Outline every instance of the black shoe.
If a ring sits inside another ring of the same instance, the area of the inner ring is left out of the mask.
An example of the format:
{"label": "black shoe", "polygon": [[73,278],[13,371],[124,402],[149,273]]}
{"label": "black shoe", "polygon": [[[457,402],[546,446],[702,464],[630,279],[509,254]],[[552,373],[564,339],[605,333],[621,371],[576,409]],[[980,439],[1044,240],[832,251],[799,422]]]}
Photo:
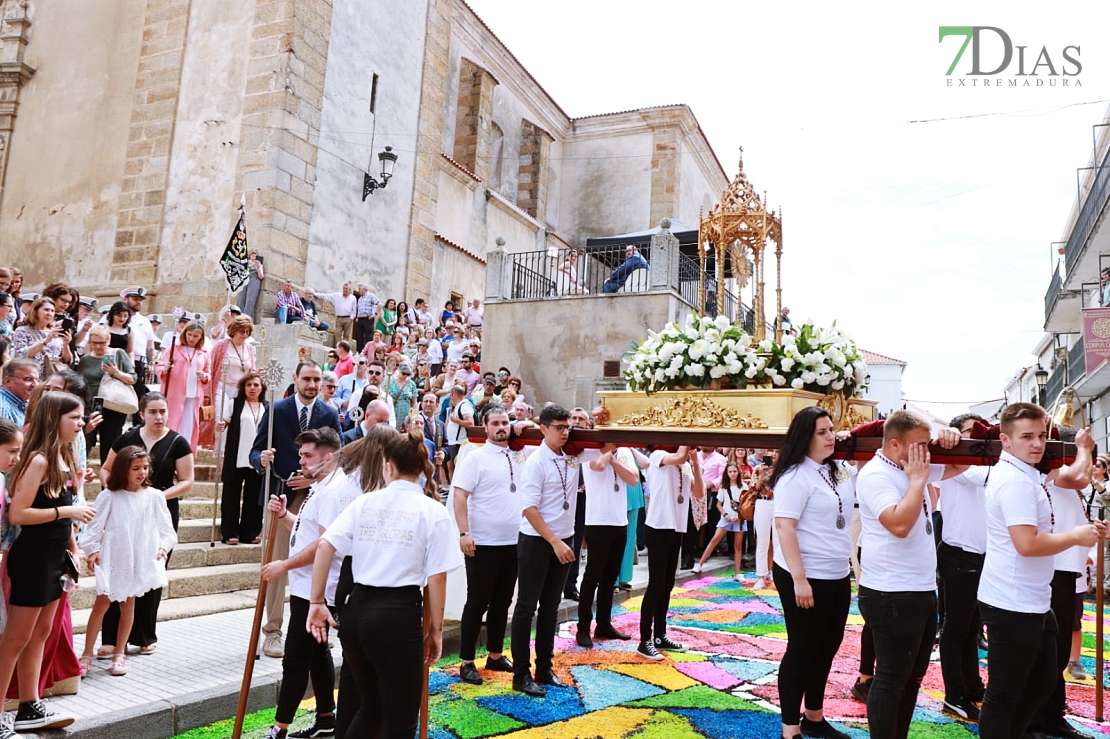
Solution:
{"label": "black shoe", "polygon": [[619,590],[628,591],[632,591],[633,588],[630,582],[621,582],[617,585]]}
{"label": "black shoe", "polygon": [[573,586],[564,590],[564,598],[576,602],[578,602],[580,598],[580,594],[578,588]]}
{"label": "black shoe", "polygon": [[35,701],[20,702],[14,720],[14,728],[17,732],[29,729],[46,728],[61,728],[71,724],[76,720],[72,716],[50,710],[40,699]]}
{"label": "black shoe", "polygon": [[942,712],[949,715],[962,720],[974,723],[978,723],[980,712],[970,700],[954,700],[950,701],[945,699],[942,704]]}
{"label": "black shoe", "polygon": [[1092,735],[1079,730],[1065,720],[1059,723],[1051,723],[1047,725],[1044,733],[1051,737],[1056,737],[1060,739],[1095,739]]}
{"label": "black shoe", "polygon": [[513,666],[510,660],[503,655],[496,659],[487,658],[485,664],[485,669],[488,671],[503,672],[513,672]]}
{"label": "black shoe", "polygon": [[541,698],[546,696],[546,691],[541,687],[535,683],[530,675],[525,675],[522,677],[513,676],[513,690],[524,693],[529,696]]}
{"label": "black shoe", "polygon": [[459,672],[460,678],[463,682],[474,685],[481,685],[484,681],[473,662],[464,662],[460,665]]}
{"label": "black shoe", "polygon": [[869,692],[871,686],[872,680],[864,681],[857,677],[857,680],[850,690],[851,695],[858,701],[867,704]]}
{"label": "black shoe", "polygon": [[1048,735],[1043,732],[1039,731],[1029,731],[1024,735],[1023,739],[1048,739]]}
{"label": "black shoe", "polygon": [[587,649],[593,648],[593,642],[589,633],[589,624],[583,624],[580,622],[576,637],[576,642],[578,646]]}
{"label": "black shoe", "polygon": [[690,559],[691,560],[683,560],[680,569],[685,570],[690,570],[693,568],[694,560]]}
{"label": "black shoe", "polygon": [[800,723],[802,736],[809,737],[818,737],[826,739],[851,739],[847,734],[838,730],[830,724],[824,719],[818,722],[814,722],[803,716]]}
{"label": "black shoe", "polygon": [[335,734],[335,727],[336,723],[334,713],[326,716],[317,714],[311,726],[288,735],[289,739],[313,739],[316,737],[333,737]]}
{"label": "black shoe", "polygon": [[664,659],[664,656],[658,652],[653,643],[650,641],[645,642],[641,641],[636,651],[641,657],[654,661],[660,661]]}
{"label": "black shoe", "polygon": [[657,649],[662,650],[680,652],[688,651],[685,645],[675,642],[666,636],[655,638],[654,644]]}
{"label": "black shoe", "polygon": [[613,639],[625,641],[632,639],[631,635],[620,632],[614,628],[611,624],[597,626],[594,631],[594,639]]}
{"label": "black shoe", "polygon": [[535,676],[535,682],[539,684],[546,685],[553,687],[564,688],[569,686],[555,675],[553,671],[548,670],[543,672],[538,672]]}

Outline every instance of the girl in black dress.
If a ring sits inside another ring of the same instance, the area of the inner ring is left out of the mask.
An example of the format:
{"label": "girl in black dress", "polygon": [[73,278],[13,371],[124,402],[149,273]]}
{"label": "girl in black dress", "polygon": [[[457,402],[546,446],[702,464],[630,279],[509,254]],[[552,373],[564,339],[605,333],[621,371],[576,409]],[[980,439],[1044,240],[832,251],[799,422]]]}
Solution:
{"label": "girl in black dress", "polygon": [[[7,566],[11,587],[7,625],[0,639],[0,695],[6,693],[14,672],[19,669],[20,701],[13,728],[20,730],[67,726],[74,718],[51,711],[39,700],[38,686],[44,643],[50,633],[66,574],[76,581],[76,546],[72,521],[87,523],[96,512],[92,507],[74,505],[78,470],[72,447],[83,427],[84,404],[75,396],[61,392],[44,393],[30,416],[24,454],[11,473],[9,521],[22,529],[7,554]],[[10,739],[16,735],[6,721],[0,721],[0,739]]]}

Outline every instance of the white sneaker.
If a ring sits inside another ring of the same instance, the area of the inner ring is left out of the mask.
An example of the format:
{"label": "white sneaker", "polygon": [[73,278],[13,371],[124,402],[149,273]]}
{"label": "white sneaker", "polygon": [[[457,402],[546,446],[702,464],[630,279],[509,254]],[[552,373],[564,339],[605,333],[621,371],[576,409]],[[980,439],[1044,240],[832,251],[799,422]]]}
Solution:
{"label": "white sneaker", "polygon": [[738,583],[742,583],[743,579],[742,575],[738,574],[736,574],[733,579]]}
{"label": "white sneaker", "polygon": [[758,577],[751,586],[751,590],[755,591],[762,590],[766,589],[766,583],[763,577]]}
{"label": "white sneaker", "polygon": [[694,573],[700,573],[704,570],[701,562],[697,562],[692,566],[691,571]]}

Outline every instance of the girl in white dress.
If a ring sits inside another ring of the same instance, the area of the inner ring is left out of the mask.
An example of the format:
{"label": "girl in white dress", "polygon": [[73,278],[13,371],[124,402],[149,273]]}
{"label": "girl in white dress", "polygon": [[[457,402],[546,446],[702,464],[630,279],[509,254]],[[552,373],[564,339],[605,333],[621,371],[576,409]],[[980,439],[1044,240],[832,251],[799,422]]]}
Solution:
{"label": "girl in white dress", "polygon": [[110,603],[119,602],[121,614],[117,635],[113,638],[116,649],[111,655],[110,674],[122,677],[127,671],[124,649],[133,624],[135,598],[168,584],[165,566],[168,553],[178,541],[163,492],[149,486],[150,464],[148,452],[140,446],[128,446],[118,452],[104,489],[95,500],[96,514],[81,535],[80,546],[94,571],[97,595],[88,621],[83,655],[80,659],[83,676],[92,664],[95,641]]}

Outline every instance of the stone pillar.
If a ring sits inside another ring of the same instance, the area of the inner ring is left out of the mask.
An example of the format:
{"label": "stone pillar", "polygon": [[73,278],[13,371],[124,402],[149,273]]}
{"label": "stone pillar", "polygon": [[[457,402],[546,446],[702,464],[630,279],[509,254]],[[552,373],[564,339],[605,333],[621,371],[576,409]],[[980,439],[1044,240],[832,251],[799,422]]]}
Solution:
{"label": "stone pillar", "polygon": [[498,82],[491,73],[466,58],[460,61],[460,81],[458,94],[453,159],[484,181],[488,179],[491,167],[491,131],[494,89]]}
{"label": "stone pillar", "polygon": [[269,306],[268,315],[272,315],[272,297],[285,278],[303,284],[316,176],[317,148],[311,141],[312,133],[320,130],[325,75],[331,28],[332,0],[257,0],[243,113],[236,188],[246,196],[249,247],[266,253],[267,284],[259,306]]}
{"label": "stone pillar", "polygon": [[414,165],[415,184],[409,220],[409,241],[404,285],[406,295],[431,297],[433,259],[436,252],[435,231],[443,126],[446,108],[448,83],[447,79],[452,7],[452,0],[429,0],[425,37],[424,58]]}
{"label": "stone pillar", "polygon": [[522,123],[521,143],[519,153],[519,174],[518,179],[517,206],[542,223],[546,223],[546,203],[550,165],[550,148],[553,138],[546,132],[531,122],[524,119]]}
{"label": "stone pillar", "polygon": [[660,232],[652,236],[650,246],[650,260],[649,286],[651,290],[669,290],[679,291],[679,263],[680,259],[679,240],[670,231],[671,222],[669,218],[663,218],[660,222]]}
{"label": "stone pillar", "polygon": [[497,236],[495,248],[489,250],[486,255],[486,286],[485,299],[487,304],[491,302],[499,302],[511,299],[511,281],[512,263],[511,256],[504,251],[505,238]]}
{"label": "stone pillar", "polygon": [[126,155],[119,202],[119,210],[110,278],[114,284],[137,284],[152,288],[157,280],[157,269],[170,158],[188,27],[191,0],[147,0]]}
{"label": "stone pillar", "polygon": [[8,0],[0,5],[3,12],[3,18],[0,22],[0,205],[2,205],[10,143],[18,110],[20,91],[34,73],[34,69],[24,62],[24,56],[29,39],[28,31],[31,24],[27,16],[28,1],[24,0]]}
{"label": "stone pillar", "polygon": [[668,126],[653,129],[651,181],[651,201],[649,222],[653,223],[679,212],[679,189],[680,175],[678,157],[679,133],[675,127]]}

